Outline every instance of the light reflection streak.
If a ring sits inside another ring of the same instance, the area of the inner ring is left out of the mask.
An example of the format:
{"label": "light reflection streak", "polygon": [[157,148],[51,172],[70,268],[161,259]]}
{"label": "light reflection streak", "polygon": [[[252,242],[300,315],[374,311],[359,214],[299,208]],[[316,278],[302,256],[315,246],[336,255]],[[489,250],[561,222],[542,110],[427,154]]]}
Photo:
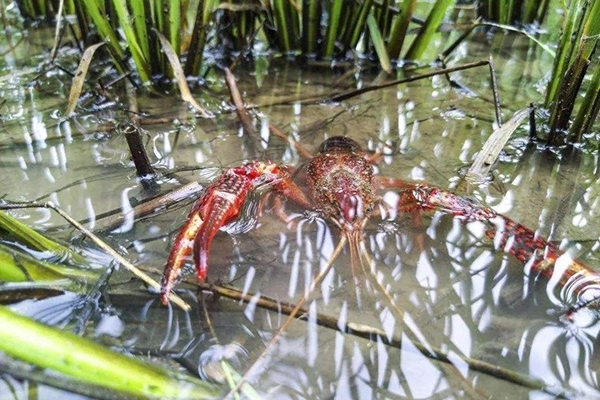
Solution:
{"label": "light reflection streak", "polygon": [[130,188],[125,188],[121,193],[121,212],[123,216],[123,222],[120,227],[114,229],[111,233],[116,234],[129,232],[133,228],[134,224],[134,217],[133,208],[129,200],[128,193],[135,188],[132,187]]}
{"label": "light reflection streak", "polygon": [[317,306],[316,301],[312,301],[308,308],[308,317],[306,325],[307,333],[306,337],[307,363],[308,367],[314,367],[315,364],[318,358],[319,349],[318,330],[318,326],[316,322]]}

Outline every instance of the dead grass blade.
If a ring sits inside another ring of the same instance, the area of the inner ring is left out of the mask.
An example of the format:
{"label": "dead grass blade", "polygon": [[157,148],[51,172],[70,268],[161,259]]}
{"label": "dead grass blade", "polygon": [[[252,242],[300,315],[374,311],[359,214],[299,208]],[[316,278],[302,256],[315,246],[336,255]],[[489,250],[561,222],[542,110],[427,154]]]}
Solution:
{"label": "dead grass blade", "polygon": [[477,155],[473,163],[465,175],[465,179],[470,183],[482,183],[488,175],[492,167],[495,163],[501,151],[512,134],[530,114],[530,107],[517,111],[510,120],[494,131],[485,143]]}
{"label": "dead grass blade", "polygon": [[161,44],[162,48],[166,55],[173,70],[174,75],[179,87],[181,95],[183,100],[188,102],[194,108],[199,112],[201,117],[206,118],[210,118],[214,117],[214,114],[200,105],[193,97],[186,80],[184,72],[180,63],[179,58],[166,37],[156,29],[152,29],[158,37]]}
{"label": "dead grass blade", "polygon": [[67,107],[65,111],[65,116],[68,117],[72,116],[77,105],[77,102],[81,95],[82,90],[91,61],[97,49],[106,43],[102,42],[91,46],[86,49],[82,57],[75,74],[69,96]]}

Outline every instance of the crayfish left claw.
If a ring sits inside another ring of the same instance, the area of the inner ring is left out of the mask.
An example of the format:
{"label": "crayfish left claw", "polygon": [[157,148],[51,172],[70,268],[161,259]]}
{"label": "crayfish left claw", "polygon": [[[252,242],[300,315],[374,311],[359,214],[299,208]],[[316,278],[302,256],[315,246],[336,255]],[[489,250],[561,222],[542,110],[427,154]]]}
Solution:
{"label": "crayfish left claw", "polygon": [[239,215],[249,192],[259,187],[272,189],[302,205],[306,205],[310,203],[299,188],[293,182],[287,172],[275,164],[268,162],[255,161],[233,168],[227,169],[215,182],[208,186],[201,198],[194,204],[187,223],[183,226],[176,239],[163,274],[161,286],[161,302],[166,305],[169,293],[179,276],[187,256],[193,251],[198,280],[203,281],[207,274],[210,245],[214,237],[220,228],[235,220]]}

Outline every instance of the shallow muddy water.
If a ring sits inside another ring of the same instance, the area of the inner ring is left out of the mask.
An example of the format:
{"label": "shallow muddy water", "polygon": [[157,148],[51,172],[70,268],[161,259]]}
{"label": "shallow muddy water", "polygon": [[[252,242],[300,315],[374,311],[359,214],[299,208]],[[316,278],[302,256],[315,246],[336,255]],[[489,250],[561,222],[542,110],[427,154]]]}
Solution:
{"label": "shallow muddy water", "polygon": [[[561,393],[569,397],[600,398],[597,376],[600,354],[596,347],[599,325],[597,313],[582,309],[570,322],[563,317],[574,300],[566,289],[536,273],[485,237],[483,222],[466,223],[442,212],[427,212],[415,219],[412,214],[374,216],[365,227],[365,248],[370,260],[353,272],[347,245],[321,284],[309,291],[315,276],[326,266],[340,239],[339,230],[318,215],[287,202],[284,207],[291,220],[284,224],[268,206],[257,220],[257,228],[245,233],[233,228],[217,235],[212,246],[208,281],[230,284],[254,298],[248,304],[204,293],[199,302],[194,285],[182,283],[176,287],[193,311],[161,306],[157,295],[122,268],[114,274],[92,314],[82,317],[80,296],[70,293],[49,299],[12,304],[11,308],[49,324],[73,330],[116,349],[212,379],[221,375],[217,361],[225,357],[241,375],[250,370],[249,383],[265,398],[382,398],[552,398]],[[301,104],[304,97],[323,96],[370,84],[376,77],[363,72],[346,76],[329,70],[303,69],[283,61],[274,63],[259,77],[236,70],[245,101],[256,105],[259,138],[242,135],[235,113],[223,106],[230,99],[222,82],[215,82],[216,90],[203,97],[218,116],[212,119],[197,118],[175,97],[139,96],[138,101],[148,156],[159,174],[159,192],[164,193],[194,179],[205,186],[225,168],[253,159],[267,159],[297,168],[306,161],[291,144],[292,139],[314,154],[325,137],[348,135],[369,151],[383,153],[376,174],[450,188],[457,187],[460,169],[468,165],[493,130],[494,113],[487,68],[453,74],[464,89],[453,89],[442,76],[371,92],[337,103]],[[4,64],[0,88],[0,96],[8,101],[2,108],[0,155],[1,196],[9,201],[50,200],[86,225],[133,262],[159,279],[176,233],[186,217],[193,198],[141,219],[128,218],[108,226],[104,213],[123,213],[152,196],[138,183],[126,142],[115,126],[128,120],[126,95],[118,92],[101,104],[84,103],[77,117],[61,122],[56,110],[64,110],[67,78],[59,72],[31,82],[37,73],[29,70],[41,57]],[[525,124],[505,148],[491,183],[474,188],[472,195],[497,211],[531,228],[593,268],[600,269],[599,244],[598,157],[588,150],[545,150],[542,145],[528,143]],[[548,55],[527,45],[524,39],[510,37],[510,50],[501,46],[494,52],[504,119],[542,97],[535,89],[552,64]],[[101,270],[111,261],[58,216],[46,210],[18,210],[10,213],[50,236],[69,241],[85,250]],[[297,302],[306,293],[304,320],[294,321],[266,355],[260,356],[287,316],[257,304],[258,293],[288,304]],[[486,58],[490,46],[482,38],[459,50],[456,64]],[[31,387],[5,373],[0,380],[2,398],[24,398]],[[492,371],[483,371],[483,362],[547,384],[546,391],[533,389]],[[269,122],[290,136],[287,142],[268,133]],[[42,386],[37,398],[57,396],[56,390]],[[185,278],[194,281],[193,266],[189,263]],[[368,326],[380,333],[359,337]],[[393,189],[380,194],[386,199],[395,198]],[[347,326],[351,333],[336,332],[335,327]],[[323,326],[331,317],[334,326]]]}

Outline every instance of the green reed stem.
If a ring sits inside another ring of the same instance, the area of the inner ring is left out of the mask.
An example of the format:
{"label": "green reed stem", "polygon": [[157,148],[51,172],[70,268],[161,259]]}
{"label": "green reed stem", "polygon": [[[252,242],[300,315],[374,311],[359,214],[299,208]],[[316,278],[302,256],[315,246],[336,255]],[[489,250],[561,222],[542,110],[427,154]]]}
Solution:
{"label": "green reed stem", "polygon": [[383,70],[389,74],[392,74],[392,69],[389,56],[388,56],[385,43],[377,25],[375,18],[372,14],[368,14],[367,23],[373,44],[377,55],[379,59],[380,65]]}
{"label": "green reed stem", "polygon": [[398,59],[399,56],[406,37],[406,33],[416,6],[416,0],[403,0],[401,5],[399,14],[394,19],[391,26],[388,44],[388,53],[391,59]]}
{"label": "green reed stem", "polygon": [[321,0],[308,0],[303,2],[302,15],[302,25],[303,29],[302,42],[302,50],[305,55],[314,55],[317,51],[317,45],[320,38]]}
{"label": "green reed stem", "polygon": [[332,58],[334,52],[335,44],[339,27],[340,19],[341,21],[342,8],[344,4],[344,0],[333,0],[328,14],[329,18],[326,36],[325,38],[324,47],[323,58],[328,59]]}
{"label": "green reed stem", "polygon": [[546,90],[545,107],[549,107],[556,97],[557,90],[571,59],[574,47],[574,44],[571,38],[578,27],[575,25],[580,15],[580,9],[584,0],[573,0],[573,7],[568,8],[563,24],[562,32],[557,53],[555,59],[551,75],[551,79]]}
{"label": "green reed stem", "polygon": [[405,57],[406,59],[415,60],[421,58],[424,52],[430,44],[448,8],[453,2],[453,0],[437,0],[428,16],[422,29],[413,42]]}
{"label": "green reed stem", "polygon": [[596,66],[590,83],[587,89],[582,103],[579,108],[575,118],[570,128],[569,135],[569,141],[574,142],[581,142],[583,134],[591,129],[599,113],[600,105],[600,67]]}
{"label": "green reed stem", "polygon": [[[367,17],[371,18],[378,32],[377,23],[374,18],[370,12],[373,4],[373,0],[365,0],[360,7],[357,14],[356,18],[349,24],[351,29],[351,36],[348,42],[349,47],[353,48],[356,47],[361,35],[363,34]],[[371,27],[369,24],[369,30]]]}
{"label": "green reed stem", "polygon": [[186,75],[195,75],[200,73],[203,58],[203,54],[209,25],[214,11],[218,5],[219,0],[200,0],[198,4],[190,45],[188,50],[188,54],[184,70]]}
{"label": "green reed stem", "polygon": [[85,11],[95,26],[98,33],[107,43],[108,47],[111,51],[111,55],[118,60],[115,64],[120,65],[120,60],[123,56],[124,52],[120,45],[120,43],[115,31],[114,31],[105,15],[105,8],[102,2],[94,0],[82,0],[85,5]]}
{"label": "green reed stem", "polygon": [[[126,41],[137,69],[140,78],[143,83],[150,83],[150,66],[148,60],[144,55],[141,47],[139,38],[137,37],[133,28],[133,18],[129,12],[127,4],[125,0],[113,0],[113,5],[119,19],[119,24],[125,35]],[[142,39],[147,42],[147,36]]]}

